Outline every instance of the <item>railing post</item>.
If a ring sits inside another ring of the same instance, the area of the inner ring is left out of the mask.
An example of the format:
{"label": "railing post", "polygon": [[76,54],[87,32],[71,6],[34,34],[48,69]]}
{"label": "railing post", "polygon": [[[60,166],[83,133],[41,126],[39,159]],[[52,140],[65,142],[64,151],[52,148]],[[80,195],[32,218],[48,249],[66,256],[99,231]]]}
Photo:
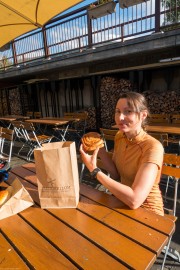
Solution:
{"label": "railing post", "polygon": [[92,48],[92,23],[90,17],[89,19],[89,15],[87,11],[87,19],[88,33],[88,47],[91,48]]}
{"label": "railing post", "polygon": [[4,59],[2,59],[3,65],[4,70],[6,70],[6,60]]}
{"label": "railing post", "polygon": [[160,32],[160,0],[155,0],[155,32]]}
{"label": "railing post", "polygon": [[49,56],[49,49],[47,43],[46,31],[45,27],[42,27],[43,40],[44,48],[45,58],[48,58]]}
{"label": "railing post", "polygon": [[124,24],[122,24],[121,27],[121,41],[124,42]]}
{"label": "railing post", "polygon": [[14,65],[17,65],[17,56],[16,51],[15,42],[13,39],[12,44],[12,50],[14,62]]}

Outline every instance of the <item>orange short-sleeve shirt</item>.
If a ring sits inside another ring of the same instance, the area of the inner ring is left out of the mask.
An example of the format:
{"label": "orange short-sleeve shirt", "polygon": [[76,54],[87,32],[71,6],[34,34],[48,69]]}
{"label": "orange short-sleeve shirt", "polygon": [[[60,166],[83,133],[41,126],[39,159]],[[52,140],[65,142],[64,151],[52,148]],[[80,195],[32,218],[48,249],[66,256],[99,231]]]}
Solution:
{"label": "orange short-sleeve shirt", "polygon": [[[158,173],[151,191],[148,196],[144,202],[142,206],[157,213],[164,216],[162,195],[159,186],[160,179],[163,160],[163,156],[164,150],[162,144],[157,140],[151,136],[147,134],[143,129],[140,133],[133,141],[128,141],[122,132],[118,132],[115,137],[115,144],[114,149],[113,160],[120,175],[121,183],[130,186],[132,186],[134,180],[137,172],[142,163],[150,162],[158,165]],[[143,180],[146,181],[146,179]]]}

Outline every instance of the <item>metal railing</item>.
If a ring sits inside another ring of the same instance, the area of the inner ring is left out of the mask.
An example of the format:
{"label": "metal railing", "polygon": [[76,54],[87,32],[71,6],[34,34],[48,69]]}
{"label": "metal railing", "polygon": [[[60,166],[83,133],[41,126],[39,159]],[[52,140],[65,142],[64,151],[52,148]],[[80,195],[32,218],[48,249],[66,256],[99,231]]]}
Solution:
{"label": "metal railing", "polygon": [[10,48],[0,53],[0,72],[15,66],[24,65],[66,54],[80,52],[83,50],[108,43],[117,42],[123,42],[128,39],[132,39],[141,36],[149,35],[154,32],[158,32],[165,29],[165,27],[170,30],[174,27],[179,27],[180,15],[180,0],[144,0],[144,2],[127,8],[121,8],[118,2],[116,2],[116,8],[115,12],[96,19],[89,19],[87,8],[87,6],[65,15],[53,20],[43,28],[32,32],[17,39],[10,43]]}

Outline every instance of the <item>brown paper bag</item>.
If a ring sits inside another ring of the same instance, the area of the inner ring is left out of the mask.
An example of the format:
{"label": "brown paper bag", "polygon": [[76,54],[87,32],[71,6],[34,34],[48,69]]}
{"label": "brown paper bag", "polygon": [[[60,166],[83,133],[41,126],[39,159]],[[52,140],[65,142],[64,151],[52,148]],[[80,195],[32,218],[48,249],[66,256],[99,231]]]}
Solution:
{"label": "brown paper bag", "polygon": [[10,196],[8,200],[0,207],[0,220],[11,216],[16,214],[20,212],[33,205],[34,203],[31,197],[28,192],[24,187],[17,177],[8,188],[8,189],[10,192]]}
{"label": "brown paper bag", "polygon": [[67,142],[58,142],[43,144],[42,148],[35,149],[34,151],[37,179],[39,196],[40,200],[41,208],[75,208],[79,201],[79,177],[77,159],[76,153],[75,142],[65,141]]}

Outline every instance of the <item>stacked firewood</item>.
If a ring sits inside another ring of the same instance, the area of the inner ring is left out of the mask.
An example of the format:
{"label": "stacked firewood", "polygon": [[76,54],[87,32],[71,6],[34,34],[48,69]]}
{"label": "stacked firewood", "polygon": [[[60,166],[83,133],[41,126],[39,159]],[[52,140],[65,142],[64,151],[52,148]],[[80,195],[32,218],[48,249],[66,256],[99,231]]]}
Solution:
{"label": "stacked firewood", "polygon": [[180,112],[180,91],[176,90],[177,91],[167,91],[159,92],[147,91],[143,92],[143,93],[147,100],[149,108],[151,113],[162,113],[171,114],[175,113],[179,114]]}
{"label": "stacked firewood", "polygon": [[87,123],[86,126],[86,130],[89,130],[96,129],[96,111],[95,107],[91,106],[86,109],[86,110],[88,113]]}
{"label": "stacked firewood", "polygon": [[3,89],[2,91],[1,89],[0,96],[0,115],[2,116],[8,114],[8,110],[7,97],[6,91]]}
{"label": "stacked firewood", "polygon": [[111,128],[114,122],[114,114],[115,106],[119,97],[121,93],[127,92],[132,90],[132,86],[130,81],[129,80],[114,78],[116,77],[104,77],[101,82],[100,92],[101,110],[101,118],[102,126],[105,128]]}
{"label": "stacked firewood", "polygon": [[[115,106],[120,94],[123,93],[134,90],[133,86],[129,80],[114,78],[116,77],[105,77],[101,79],[100,94],[100,105],[101,109],[100,114],[100,122],[102,127],[106,128],[110,128],[114,123],[114,112]],[[159,92],[155,91],[147,91],[143,92],[143,93],[147,100],[149,109],[151,113],[155,113],[178,114],[180,113],[180,90],[173,91],[163,91]],[[95,107],[90,107],[87,109],[88,113],[88,118],[87,129],[96,129],[96,121],[97,117]]]}
{"label": "stacked firewood", "polygon": [[12,88],[9,92],[9,102],[10,106],[11,114],[16,115],[20,115],[22,114],[21,107],[20,94],[17,88],[13,89]]}

